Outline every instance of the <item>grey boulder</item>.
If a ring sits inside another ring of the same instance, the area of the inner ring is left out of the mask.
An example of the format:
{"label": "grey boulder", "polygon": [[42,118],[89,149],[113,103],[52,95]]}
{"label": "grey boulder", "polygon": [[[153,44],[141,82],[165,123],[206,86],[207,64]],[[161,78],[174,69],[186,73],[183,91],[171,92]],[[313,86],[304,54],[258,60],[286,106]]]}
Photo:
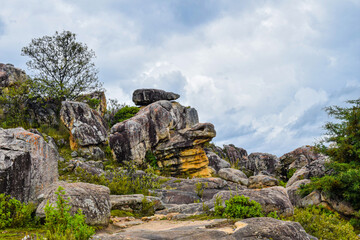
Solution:
{"label": "grey boulder", "polygon": [[79,209],[81,209],[86,218],[86,223],[90,225],[101,225],[105,226],[109,224],[111,206],[110,197],[110,189],[104,186],[86,183],[79,182],[73,183],[69,183],[61,181],[53,184],[46,189],[41,195],[41,202],[36,211],[36,215],[41,218],[45,217],[45,211],[44,209],[48,201],[53,207],[56,207],[57,195],[55,194],[60,186],[64,189],[65,193],[64,197],[65,199],[69,198],[69,203],[71,207],[71,214],[75,214]]}
{"label": "grey boulder", "polygon": [[169,101],[178,99],[181,96],[172,92],[167,92],[163,90],[155,89],[138,89],[133,92],[133,96],[132,99],[135,104],[143,106],[148,105],[157,101],[163,100],[167,100]]}
{"label": "grey boulder", "polygon": [[248,179],[246,175],[241,171],[236,169],[230,168],[222,168],[224,169],[220,169],[218,173],[219,177],[220,177],[228,181],[229,181],[241,184],[247,186],[248,184]]}

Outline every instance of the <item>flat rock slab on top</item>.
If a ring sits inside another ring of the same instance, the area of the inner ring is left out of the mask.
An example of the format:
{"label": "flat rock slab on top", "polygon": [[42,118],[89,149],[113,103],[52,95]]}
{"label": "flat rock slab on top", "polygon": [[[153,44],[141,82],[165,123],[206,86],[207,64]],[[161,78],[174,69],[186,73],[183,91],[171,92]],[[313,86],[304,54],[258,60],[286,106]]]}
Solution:
{"label": "flat rock slab on top", "polygon": [[172,92],[167,92],[163,90],[155,89],[138,89],[134,91],[132,101],[137,105],[143,106],[148,105],[154,102],[162,100],[169,100],[169,101],[178,99],[181,96]]}

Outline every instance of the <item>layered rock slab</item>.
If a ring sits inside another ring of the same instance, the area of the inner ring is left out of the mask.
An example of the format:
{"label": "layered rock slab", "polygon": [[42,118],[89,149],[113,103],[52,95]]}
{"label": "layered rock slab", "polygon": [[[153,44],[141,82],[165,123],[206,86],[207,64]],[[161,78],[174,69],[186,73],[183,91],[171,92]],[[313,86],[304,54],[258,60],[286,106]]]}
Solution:
{"label": "layered rock slab", "polygon": [[69,183],[60,181],[53,184],[43,191],[42,196],[42,201],[38,207],[36,211],[36,215],[40,217],[45,217],[45,213],[44,209],[47,203],[52,204],[54,208],[56,205],[57,197],[56,193],[59,187],[63,188],[65,192],[64,198],[66,199],[69,198],[69,204],[71,207],[71,214],[75,214],[79,209],[81,209],[86,218],[86,223],[90,225],[108,225],[110,217],[111,204],[110,199],[110,189],[104,186],[86,183],[79,182],[75,183]]}
{"label": "layered rock slab", "polygon": [[179,103],[162,100],[151,104],[143,108],[133,117],[117,124],[112,127],[109,142],[118,162],[128,161],[132,161],[141,165],[147,152],[152,151],[155,155],[158,161],[158,165],[172,175],[181,175],[181,174],[209,176],[208,159],[205,152],[202,147],[204,143],[209,142],[216,134],[213,124],[207,123],[198,123],[198,117],[195,109],[183,107]]}
{"label": "layered rock slab", "polygon": [[40,135],[27,131],[22,128],[15,128],[13,129],[0,129],[0,193],[6,193],[23,202],[36,201],[37,197],[42,190],[54,182],[58,180],[58,163],[59,155],[56,149],[46,142]]}
{"label": "layered rock slab", "polygon": [[67,101],[63,101],[61,109],[60,114],[61,119],[65,126],[69,129],[70,133],[70,146],[73,150],[79,147],[87,147],[93,145],[97,145],[106,141],[108,136],[107,133],[107,124],[101,116],[97,111],[90,108],[86,103]]}

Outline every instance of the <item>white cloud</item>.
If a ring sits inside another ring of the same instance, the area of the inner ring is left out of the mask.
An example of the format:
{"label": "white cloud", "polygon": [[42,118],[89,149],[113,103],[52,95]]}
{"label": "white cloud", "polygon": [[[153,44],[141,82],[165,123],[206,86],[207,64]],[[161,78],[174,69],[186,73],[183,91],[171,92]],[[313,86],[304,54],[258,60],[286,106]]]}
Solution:
{"label": "white cloud", "polygon": [[[78,34],[78,39],[93,48],[97,55],[96,63],[100,71],[100,79],[105,82],[107,93],[111,98],[118,98],[120,102],[131,103],[131,94],[136,88],[153,87],[181,93],[180,103],[193,106],[198,110],[200,120],[214,123],[218,134],[215,143],[231,143],[252,151],[267,151],[278,155],[304,144],[312,144],[314,139],[321,133],[322,109],[325,105],[337,103],[345,98],[357,96],[356,91],[360,89],[359,84],[358,56],[360,35],[355,35],[348,19],[341,20],[345,12],[336,13],[339,8],[345,11],[356,11],[356,7],[349,2],[330,1],[326,3],[313,0],[302,1],[230,2],[214,5],[211,16],[201,21],[197,17],[195,26],[186,25],[182,22],[172,4],[165,4],[160,7],[158,3],[149,1],[145,4],[151,10],[145,12],[135,3],[118,2],[109,0],[102,3],[75,2],[54,0],[44,2],[37,0],[27,1],[13,0],[1,5],[0,16],[5,25],[4,37],[0,37],[0,55],[4,60],[24,68],[25,59],[18,56],[22,47],[28,44],[31,38],[53,34],[55,30],[70,30]],[[352,44],[337,45],[338,29],[333,28],[335,22],[345,22],[342,40]]]}

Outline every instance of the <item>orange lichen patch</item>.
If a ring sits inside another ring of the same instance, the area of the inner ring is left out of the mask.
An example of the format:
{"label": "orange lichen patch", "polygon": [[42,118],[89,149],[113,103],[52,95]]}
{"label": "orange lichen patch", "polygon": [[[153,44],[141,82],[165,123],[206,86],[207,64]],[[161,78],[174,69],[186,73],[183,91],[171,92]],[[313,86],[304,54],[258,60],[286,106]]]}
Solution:
{"label": "orange lichen patch", "polygon": [[79,147],[78,143],[75,141],[71,132],[70,130],[70,146],[71,150],[77,150]]}
{"label": "orange lichen patch", "polygon": [[195,140],[194,141],[194,145],[200,145],[206,142],[209,142],[209,139],[197,139]]}

